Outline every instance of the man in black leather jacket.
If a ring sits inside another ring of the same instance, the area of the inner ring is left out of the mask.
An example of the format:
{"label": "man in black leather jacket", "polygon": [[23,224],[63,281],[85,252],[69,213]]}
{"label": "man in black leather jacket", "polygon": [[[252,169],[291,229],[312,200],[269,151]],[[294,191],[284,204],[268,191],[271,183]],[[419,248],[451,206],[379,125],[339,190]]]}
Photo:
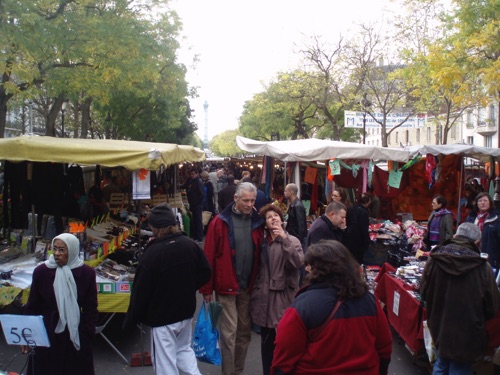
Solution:
{"label": "man in black leather jacket", "polygon": [[297,185],[293,183],[289,183],[285,188],[284,192],[284,196],[288,202],[288,215],[286,227],[287,232],[291,235],[296,237],[303,243],[306,236],[307,236],[307,232],[306,215],[305,208],[302,203],[297,197],[298,189]]}

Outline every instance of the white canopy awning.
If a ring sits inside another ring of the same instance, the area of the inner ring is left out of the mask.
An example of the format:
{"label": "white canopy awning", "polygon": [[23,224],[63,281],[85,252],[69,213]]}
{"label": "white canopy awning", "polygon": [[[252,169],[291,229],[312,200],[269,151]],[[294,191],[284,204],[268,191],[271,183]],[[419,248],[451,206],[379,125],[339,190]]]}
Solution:
{"label": "white canopy awning", "polygon": [[237,136],[236,141],[238,147],[245,151],[255,154],[260,154],[272,157],[286,162],[301,161],[308,161],[325,160],[333,158],[348,159],[371,160],[388,160],[400,162],[407,162],[410,157],[410,152],[406,150],[397,148],[387,148],[347,142],[316,139],[308,139],[277,141],[259,141]]}
{"label": "white canopy awning", "polygon": [[480,160],[484,162],[490,161],[490,157],[494,157],[496,160],[500,160],[500,149],[496,148],[492,148],[463,144],[448,144],[446,145],[421,145],[406,147],[405,150],[409,151],[412,157],[413,157],[419,154],[424,156],[430,154],[436,156],[440,154],[447,155],[460,155]]}

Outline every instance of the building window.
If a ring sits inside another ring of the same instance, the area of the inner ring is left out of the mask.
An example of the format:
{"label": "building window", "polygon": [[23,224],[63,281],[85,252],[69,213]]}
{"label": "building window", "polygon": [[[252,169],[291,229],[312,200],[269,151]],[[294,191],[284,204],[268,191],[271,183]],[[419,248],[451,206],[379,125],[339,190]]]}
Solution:
{"label": "building window", "polygon": [[454,125],[453,124],[450,130],[450,136],[452,139],[456,139],[456,128],[458,128]]}
{"label": "building window", "polygon": [[484,136],[484,147],[488,147],[491,148],[492,146],[492,137],[491,135],[489,136]]}
{"label": "building window", "polygon": [[379,141],[377,138],[376,142],[376,146],[379,146]]}
{"label": "building window", "polygon": [[426,141],[430,141],[431,139],[431,131],[430,127],[427,127],[426,130]]}
{"label": "building window", "polygon": [[406,130],[405,135],[405,142],[407,146],[409,142],[409,130]]}
{"label": "building window", "polygon": [[481,127],[486,126],[486,110],[484,107],[480,107],[478,111],[478,127]]}
{"label": "building window", "polygon": [[494,105],[492,104],[490,104],[489,109],[489,122],[488,122],[490,126],[495,126],[496,124],[496,109]]}
{"label": "building window", "polygon": [[416,139],[417,143],[420,143],[420,129],[416,129]]}
{"label": "building window", "polygon": [[395,134],[395,143],[398,144],[399,142],[399,135],[397,131]]}
{"label": "building window", "polygon": [[387,144],[390,145],[391,143],[391,134],[387,134]]}
{"label": "building window", "polygon": [[468,136],[467,138],[467,142],[469,145],[473,145],[474,143],[474,141],[473,136]]}
{"label": "building window", "polygon": [[466,123],[466,127],[469,128],[473,128],[472,117],[472,111],[470,110],[467,111]]}

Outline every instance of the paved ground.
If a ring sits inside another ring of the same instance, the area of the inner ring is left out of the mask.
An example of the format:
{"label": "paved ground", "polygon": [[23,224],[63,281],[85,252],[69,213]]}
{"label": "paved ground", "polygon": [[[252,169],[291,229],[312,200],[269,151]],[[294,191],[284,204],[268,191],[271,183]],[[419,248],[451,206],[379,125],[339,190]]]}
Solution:
{"label": "paved ground", "polygon": [[[95,341],[94,348],[96,375],[120,375],[124,374],[145,375],[153,375],[154,371],[151,366],[131,367],[122,360],[108,345],[102,337],[98,336]],[[428,374],[425,364],[422,360],[415,361],[400,338],[394,332],[393,354],[389,374],[396,375]],[[124,335],[121,331],[121,325],[124,314],[117,314],[105,329],[104,333],[116,346],[129,361],[132,354],[141,352],[141,335],[139,329],[132,335]],[[260,347],[260,337],[252,332],[252,340],[246,362],[245,375],[261,374]],[[3,335],[0,336],[0,370],[4,370],[5,365],[19,352],[18,347],[6,345]],[[20,372],[26,360],[26,356],[20,355],[12,361],[6,370]],[[220,367],[203,363],[199,363],[200,372],[204,375],[211,375],[220,374]],[[149,334],[146,332],[142,339],[145,351],[149,351]]]}

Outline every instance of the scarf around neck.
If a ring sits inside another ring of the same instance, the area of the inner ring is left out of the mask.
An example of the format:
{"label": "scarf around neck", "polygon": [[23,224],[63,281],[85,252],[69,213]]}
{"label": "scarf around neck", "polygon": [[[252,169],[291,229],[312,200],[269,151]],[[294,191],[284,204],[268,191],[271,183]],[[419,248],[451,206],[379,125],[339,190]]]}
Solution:
{"label": "scarf around neck", "polygon": [[479,211],[476,218],[477,222],[476,224],[479,226],[481,232],[483,231],[484,225],[485,220],[489,213],[490,212],[486,211],[481,213]]}
{"label": "scarf around neck", "polygon": [[439,242],[440,228],[440,223],[442,216],[446,215],[447,214],[451,214],[451,212],[446,209],[442,208],[433,212],[433,218],[430,224],[429,229],[429,239],[433,244]]}
{"label": "scarf around neck", "polygon": [[63,241],[68,246],[68,263],[62,267],[58,266],[52,254],[44,264],[49,268],[56,269],[55,279],[53,284],[59,315],[59,320],[54,333],[62,333],[67,325],[70,337],[76,350],[80,350],[80,344],[78,328],[80,321],[80,308],[77,301],[77,287],[71,270],[83,266],[83,261],[79,259],[79,253],[80,245],[79,240],[73,235],[68,233],[64,233],[55,237],[52,241],[52,247],[56,239]]}

